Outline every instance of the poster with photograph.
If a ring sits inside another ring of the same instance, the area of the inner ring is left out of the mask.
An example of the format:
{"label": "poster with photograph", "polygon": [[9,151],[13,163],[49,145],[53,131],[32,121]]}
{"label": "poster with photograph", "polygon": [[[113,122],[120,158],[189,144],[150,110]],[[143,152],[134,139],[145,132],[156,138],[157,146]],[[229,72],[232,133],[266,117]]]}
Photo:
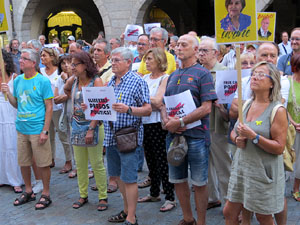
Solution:
{"label": "poster with photograph", "polygon": [[0,0],[0,32],[8,31],[8,25],[6,13],[5,8],[6,10],[5,5],[5,0]]}
{"label": "poster with photograph", "polygon": [[268,41],[270,42],[274,42],[275,38],[276,17],[276,13],[274,12],[258,12],[257,15],[257,22],[258,28],[257,33],[258,37],[258,41],[262,41],[264,42]]}

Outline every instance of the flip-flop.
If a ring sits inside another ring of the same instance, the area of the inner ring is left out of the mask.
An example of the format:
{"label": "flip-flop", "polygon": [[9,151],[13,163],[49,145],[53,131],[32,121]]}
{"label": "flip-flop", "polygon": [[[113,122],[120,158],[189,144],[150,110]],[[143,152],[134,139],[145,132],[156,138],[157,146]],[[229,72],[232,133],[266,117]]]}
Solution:
{"label": "flip-flop", "polygon": [[142,198],[140,198],[138,199],[138,203],[155,202],[161,201],[161,199],[158,195],[158,197],[153,197],[149,195],[146,196]]}
{"label": "flip-flop", "polygon": [[108,185],[107,189],[107,193],[113,193],[117,191],[118,189],[118,187],[114,185]]}
{"label": "flip-flop", "polygon": [[160,211],[160,212],[164,212],[171,211],[174,207],[175,209],[176,203],[176,201],[172,201],[166,200],[164,204],[161,206]]}
{"label": "flip-flop", "polygon": [[77,170],[72,170],[68,175],[69,178],[73,178],[77,177]]}
{"label": "flip-flop", "polygon": [[64,174],[69,172],[73,169],[72,168],[68,169],[64,167],[59,171],[59,174]]}
{"label": "flip-flop", "polygon": [[22,193],[23,191],[21,187],[19,186],[14,186],[12,187],[15,194],[16,193]]}

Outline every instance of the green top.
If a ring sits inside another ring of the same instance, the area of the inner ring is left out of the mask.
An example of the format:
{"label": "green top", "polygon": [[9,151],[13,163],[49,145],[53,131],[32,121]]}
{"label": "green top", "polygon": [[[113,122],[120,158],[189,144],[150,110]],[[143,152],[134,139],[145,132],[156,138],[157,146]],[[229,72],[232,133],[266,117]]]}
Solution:
{"label": "green top", "polygon": [[[292,94],[293,90],[292,83],[291,81],[292,77],[287,78],[289,79],[291,86],[290,86],[288,102],[287,107],[287,109],[292,118],[296,123],[300,123],[300,112],[298,115],[295,110],[295,106],[293,102],[293,98]],[[296,100],[296,104],[300,107],[300,83],[299,83],[294,80],[293,82],[294,84],[294,88]]]}

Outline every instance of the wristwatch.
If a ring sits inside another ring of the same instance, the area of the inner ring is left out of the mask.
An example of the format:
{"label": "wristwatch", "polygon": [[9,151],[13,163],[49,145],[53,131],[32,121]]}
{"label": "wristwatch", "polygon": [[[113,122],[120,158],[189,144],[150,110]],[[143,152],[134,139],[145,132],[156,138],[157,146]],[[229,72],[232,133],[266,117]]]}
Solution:
{"label": "wristwatch", "polygon": [[95,128],[93,127],[89,127],[88,130],[93,130],[94,132]]}
{"label": "wristwatch", "polygon": [[180,122],[180,126],[181,128],[185,127],[185,125],[183,119],[184,118],[180,118],[179,120]]}
{"label": "wristwatch", "polygon": [[132,115],[132,109],[129,105],[129,107],[127,111],[128,114],[131,115]]}
{"label": "wristwatch", "polygon": [[43,130],[42,133],[46,135],[48,135],[48,131]]}
{"label": "wristwatch", "polygon": [[252,140],[253,145],[254,144],[258,144],[260,135],[257,134],[255,138],[253,139]]}

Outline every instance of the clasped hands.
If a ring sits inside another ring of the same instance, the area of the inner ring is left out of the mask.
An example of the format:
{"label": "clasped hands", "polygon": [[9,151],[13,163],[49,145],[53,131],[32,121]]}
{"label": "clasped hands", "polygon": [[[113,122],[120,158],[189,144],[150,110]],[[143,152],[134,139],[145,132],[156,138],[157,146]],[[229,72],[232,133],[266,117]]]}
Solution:
{"label": "clasped hands", "polygon": [[186,131],[186,126],[182,128],[181,125],[179,118],[180,117],[172,117],[168,116],[168,119],[164,121],[163,122],[163,129],[165,129],[169,131],[171,133],[175,133],[180,134],[185,131]]}
{"label": "clasped hands", "polygon": [[236,144],[237,147],[240,148],[244,149],[246,146],[247,140],[249,139],[251,140],[255,138],[256,137],[256,133],[248,126],[244,124],[240,123],[239,124],[237,128],[238,135],[235,140]]}

